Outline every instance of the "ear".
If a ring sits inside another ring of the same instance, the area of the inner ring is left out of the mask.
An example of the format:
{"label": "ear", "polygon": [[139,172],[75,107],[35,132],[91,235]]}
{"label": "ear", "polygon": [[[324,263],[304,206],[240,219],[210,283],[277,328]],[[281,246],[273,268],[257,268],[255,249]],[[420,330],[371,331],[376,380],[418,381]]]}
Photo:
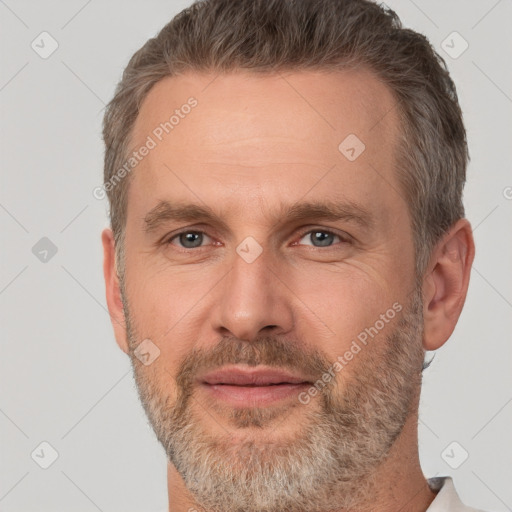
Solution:
{"label": "ear", "polygon": [[425,349],[430,351],[435,350],[442,346],[452,334],[463,307],[468,289],[470,274],[475,252],[474,241],[470,224],[466,219],[459,219],[442,238],[433,251],[423,280],[424,314],[424,330],[423,345]]}
{"label": "ear", "polygon": [[123,303],[122,302],[115,258],[115,242],[112,230],[107,228],[102,233],[102,240],[104,255],[103,269],[106,288],[106,296],[107,304],[112,323],[117,344],[127,355],[129,352]]}

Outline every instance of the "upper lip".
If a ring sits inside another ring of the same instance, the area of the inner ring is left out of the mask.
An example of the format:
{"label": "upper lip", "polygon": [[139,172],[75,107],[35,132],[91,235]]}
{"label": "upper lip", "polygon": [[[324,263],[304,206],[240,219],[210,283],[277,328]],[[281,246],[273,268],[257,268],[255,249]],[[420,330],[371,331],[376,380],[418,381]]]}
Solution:
{"label": "upper lip", "polygon": [[214,384],[249,385],[260,386],[264,385],[285,383],[290,384],[309,383],[308,379],[298,375],[293,374],[285,370],[266,367],[257,367],[253,369],[243,369],[235,367],[227,367],[210,372],[202,376],[199,380],[204,383],[212,385]]}

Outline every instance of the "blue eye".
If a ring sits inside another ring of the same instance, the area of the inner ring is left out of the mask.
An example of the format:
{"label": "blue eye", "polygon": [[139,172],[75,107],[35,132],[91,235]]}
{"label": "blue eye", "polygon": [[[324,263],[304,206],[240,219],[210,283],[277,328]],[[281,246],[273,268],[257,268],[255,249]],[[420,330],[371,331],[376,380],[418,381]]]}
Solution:
{"label": "blue eye", "polygon": [[196,248],[202,246],[205,237],[210,238],[202,232],[190,231],[186,231],[188,232],[183,232],[176,235],[169,240],[168,243],[173,243],[173,241],[178,240],[180,246],[187,249],[191,249]]}
{"label": "blue eye", "polygon": [[333,240],[337,238],[340,242],[341,240],[340,236],[328,231],[320,230],[312,230],[304,234],[306,235],[301,238],[300,242],[305,239],[309,239],[312,244],[304,244],[307,245],[312,245],[315,247],[328,247],[333,245]]}

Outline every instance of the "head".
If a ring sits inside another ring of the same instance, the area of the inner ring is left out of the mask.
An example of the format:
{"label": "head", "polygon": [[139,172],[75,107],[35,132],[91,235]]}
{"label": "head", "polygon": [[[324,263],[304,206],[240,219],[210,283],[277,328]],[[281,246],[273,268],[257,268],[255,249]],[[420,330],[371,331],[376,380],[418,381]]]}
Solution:
{"label": "head", "polygon": [[[142,403],[171,463],[199,503],[217,510],[319,510],[340,505],[341,495],[349,507],[363,502],[408,424],[414,426],[425,350],[435,350],[450,337],[464,303],[474,251],[470,227],[464,217],[462,194],[468,157],[464,126],[454,86],[443,62],[423,36],[401,26],[396,14],[368,1],[215,0],[196,3],[178,15],[132,57],[105,115],[105,187],[110,203],[112,229],[103,233],[108,303],[118,344],[131,358]],[[232,404],[212,394],[203,376],[228,365],[284,368],[303,378],[304,385],[280,400]],[[137,356],[149,349],[151,363]]]}

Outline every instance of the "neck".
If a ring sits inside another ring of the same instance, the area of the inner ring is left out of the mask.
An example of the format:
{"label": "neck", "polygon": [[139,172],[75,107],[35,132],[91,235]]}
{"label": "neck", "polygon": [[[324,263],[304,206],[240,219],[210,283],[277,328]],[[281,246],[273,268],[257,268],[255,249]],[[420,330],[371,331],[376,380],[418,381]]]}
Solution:
{"label": "neck", "polygon": [[[421,469],[419,461],[417,435],[417,413],[410,416],[384,463],[376,471],[374,477],[375,484],[366,500],[357,507],[358,512],[394,512],[404,510],[408,512],[424,512],[428,509],[436,494],[430,489]],[[169,512],[207,512],[197,502],[185,486],[181,477],[172,464],[168,462],[168,480]],[[348,512],[340,509],[335,511],[324,511],[327,512]]]}
{"label": "neck", "polygon": [[436,495],[430,488],[422,472],[419,460],[417,432],[417,414],[413,414],[408,420],[392,448],[387,459],[378,469],[375,480],[376,485],[372,500],[367,502],[361,511],[384,512],[400,511],[415,512],[425,512],[433,501]]}

